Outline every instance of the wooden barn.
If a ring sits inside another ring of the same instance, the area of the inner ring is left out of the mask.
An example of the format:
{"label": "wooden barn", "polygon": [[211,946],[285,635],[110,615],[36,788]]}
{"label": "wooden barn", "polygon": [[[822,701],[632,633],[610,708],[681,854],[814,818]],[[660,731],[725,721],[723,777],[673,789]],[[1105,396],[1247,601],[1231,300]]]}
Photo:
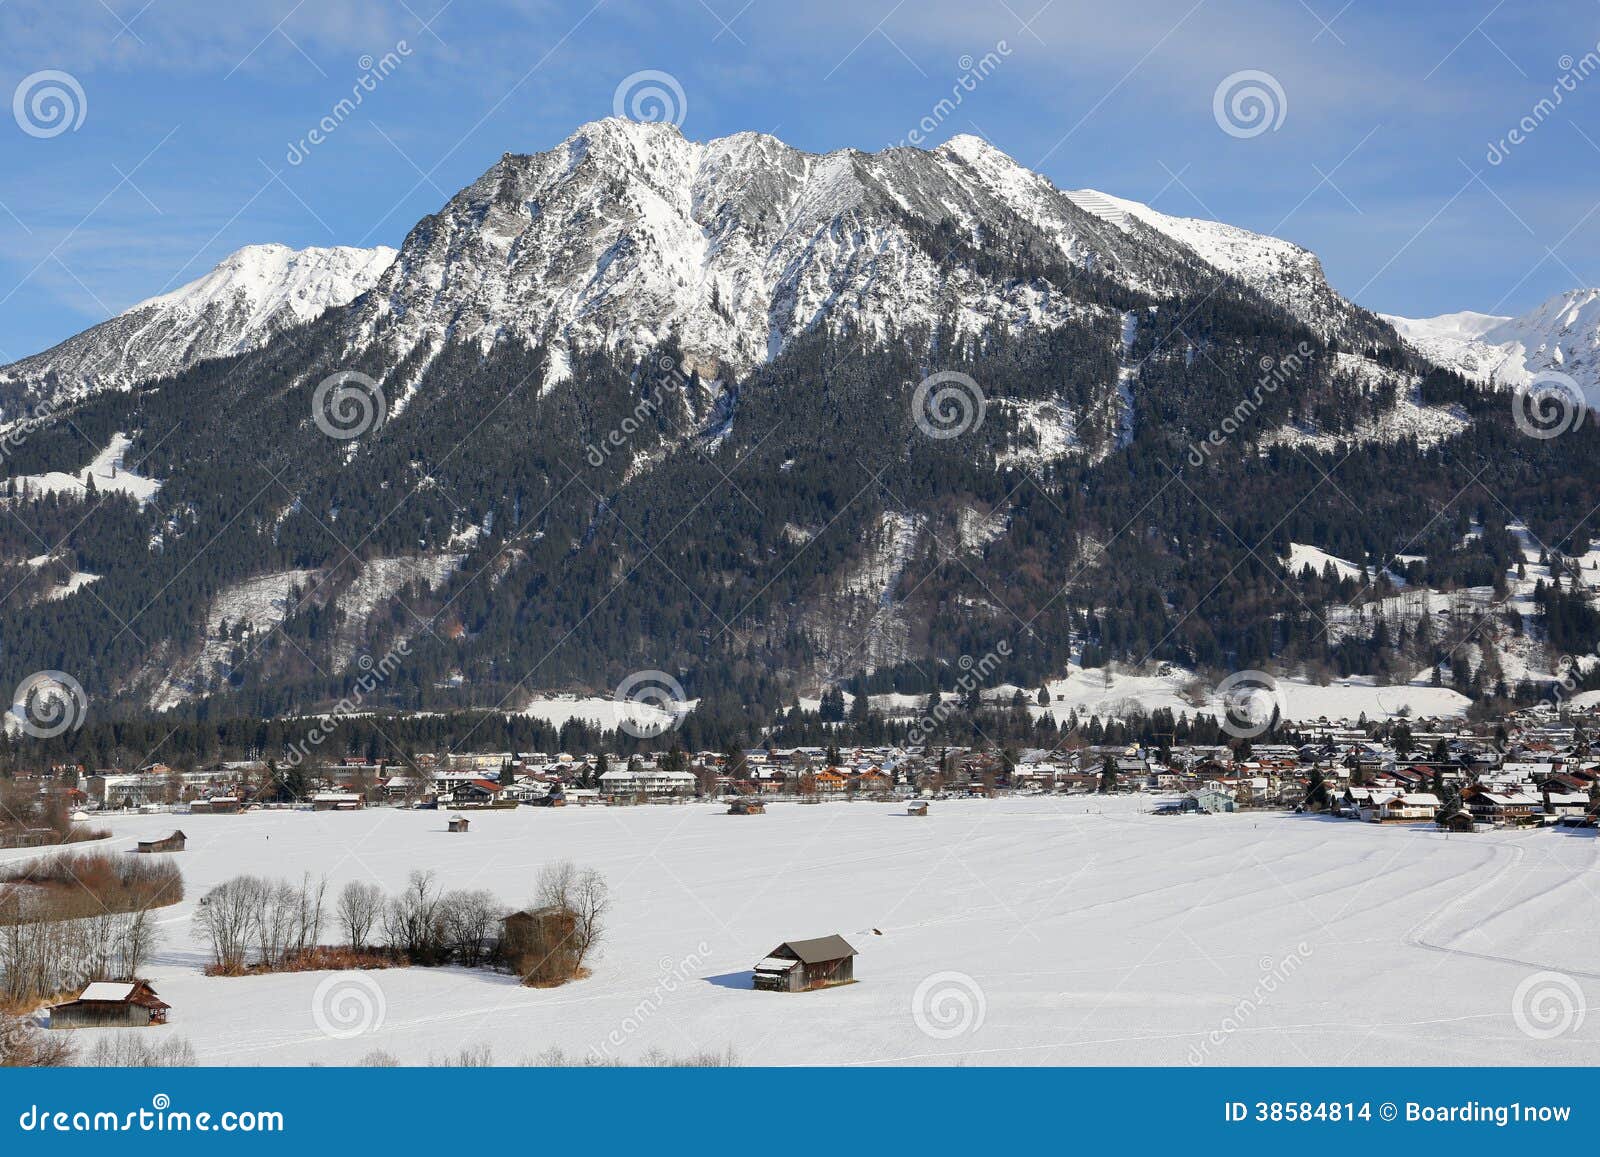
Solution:
{"label": "wooden barn", "polygon": [[767,991],[799,992],[853,981],[853,958],[858,952],[846,941],[837,934],[813,939],[783,942],[754,967],[753,988]]}
{"label": "wooden barn", "polygon": [[447,831],[454,833],[468,833],[470,820],[465,816],[456,815],[450,817],[447,822]]}
{"label": "wooden barn", "polygon": [[142,840],[137,842],[137,852],[142,853],[157,853],[180,852],[185,850],[186,842],[186,834],[180,830],[176,830],[166,837],[152,840]]}
{"label": "wooden barn", "polygon": [[929,814],[929,805],[927,800],[913,800],[908,802],[907,807],[907,813],[910,816],[925,817]]}
{"label": "wooden barn", "polygon": [[730,802],[727,814],[732,815],[752,815],[765,813],[765,807],[764,802],[757,798],[740,796],[735,798]]}
{"label": "wooden barn", "polygon": [[169,1005],[160,999],[147,981],[138,980],[131,982],[92,982],[75,1000],[50,1007],[50,1028],[139,1027],[165,1023]]}

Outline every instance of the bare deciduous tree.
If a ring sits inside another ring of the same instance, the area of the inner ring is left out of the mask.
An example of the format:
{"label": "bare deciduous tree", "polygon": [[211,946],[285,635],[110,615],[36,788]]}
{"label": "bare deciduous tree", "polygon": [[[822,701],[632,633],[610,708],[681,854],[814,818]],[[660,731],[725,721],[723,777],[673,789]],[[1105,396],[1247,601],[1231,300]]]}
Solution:
{"label": "bare deciduous tree", "polygon": [[440,901],[439,910],[447,945],[459,963],[472,967],[480,965],[487,958],[496,928],[504,914],[504,910],[491,891],[481,890],[456,890],[445,894]]}
{"label": "bare deciduous tree", "polygon": [[267,899],[273,888],[269,882],[258,877],[240,876],[226,881],[207,892],[199,901],[193,917],[194,925],[210,942],[214,968],[224,974],[244,971],[261,911],[267,906]]}
{"label": "bare deciduous tree", "polygon": [[405,891],[389,901],[384,914],[384,932],[388,948],[419,963],[427,964],[437,962],[441,955],[443,938],[439,918],[439,895],[433,871],[414,870],[410,873]]}
{"label": "bare deciduous tree", "polygon": [[369,942],[370,937],[383,912],[385,900],[382,890],[374,883],[356,880],[347,883],[340,893],[338,900],[338,915],[349,945],[356,950],[364,950]]}

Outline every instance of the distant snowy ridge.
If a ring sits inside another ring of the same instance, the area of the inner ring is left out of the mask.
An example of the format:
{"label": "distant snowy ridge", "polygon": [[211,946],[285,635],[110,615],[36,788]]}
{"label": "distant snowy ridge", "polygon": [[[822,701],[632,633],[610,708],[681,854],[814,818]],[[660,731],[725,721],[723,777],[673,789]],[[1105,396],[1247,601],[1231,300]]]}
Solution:
{"label": "distant snowy ridge", "polygon": [[345,247],[293,249],[276,243],[241,248],[199,279],[150,299],[37,355],[0,369],[0,397],[6,411],[0,420],[15,418],[23,406],[48,400],[54,403],[173,374],[207,358],[232,355],[259,348],[280,332],[317,318],[327,309],[348,304],[372,286],[397,255],[394,249]]}
{"label": "distant snowy ridge", "polygon": [[1430,361],[1484,384],[1516,388],[1541,373],[1556,372],[1570,376],[1593,398],[1600,389],[1600,289],[1578,289],[1555,296],[1524,315],[1511,317],[1465,312],[1420,319],[1385,316],[1405,340]]}

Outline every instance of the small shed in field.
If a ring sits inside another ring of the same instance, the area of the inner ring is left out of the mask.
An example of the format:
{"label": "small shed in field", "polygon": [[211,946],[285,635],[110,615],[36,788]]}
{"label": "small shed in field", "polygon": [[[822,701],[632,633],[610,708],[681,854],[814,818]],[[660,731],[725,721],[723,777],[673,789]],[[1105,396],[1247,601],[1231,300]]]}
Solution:
{"label": "small shed in field", "polygon": [[92,982],[75,1000],[51,1006],[49,1023],[51,1028],[107,1027],[138,1027],[165,1023],[169,1005],[160,999],[147,981],[138,980],[131,982]]}
{"label": "small shed in field", "polygon": [[764,802],[757,798],[741,796],[733,799],[730,803],[727,814],[734,815],[752,815],[765,813],[765,807]]}
{"label": "small shed in field", "polygon": [[858,952],[846,941],[837,934],[817,938],[782,943],[754,967],[753,988],[770,991],[799,992],[853,981],[853,958]]}
{"label": "small shed in field", "polygon": [[911,816],[926,817],[929,813],[929,805],[927,800],[910,800],[907,805],[907,814]]}
{"label": "small shed in field", "polygon": [[463,816],[456,815],[450,817],[447,822],[447,831],[454,833],[456,832],[465,833],[469,831],[469,819]]}
{"label": "small shed in field", "polygon": [[186,840],[185,833],[180,830],[175,830],[168,836],[160,839],[137,841],[137,849],[138,853],[153,853],[180,852],[185,850]]}

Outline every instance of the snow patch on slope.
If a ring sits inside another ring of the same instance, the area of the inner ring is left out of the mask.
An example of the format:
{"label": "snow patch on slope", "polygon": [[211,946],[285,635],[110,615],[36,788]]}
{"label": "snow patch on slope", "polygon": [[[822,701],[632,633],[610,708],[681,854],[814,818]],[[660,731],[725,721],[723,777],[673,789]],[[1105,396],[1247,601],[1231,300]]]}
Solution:
{"label": "snow patch on slope", "polygon": [[23,475],[10,480],[18,496],[40,497],[50,494],[62,494],[81,499],[88,497],[91,480],[97,494],[115,493],[128,495],[142,505],[152,499],[162,485],[160,481],[147,478],[125,467],[125,458],[132,441],[128,434],[119,432],[113,436],[108,445],[100,451],[86,468],[76,474],[54,471],[39,475]]}
{"label": "snow patch on slope", "polygon": [[[203,642],[198,654],[176,665],[161,681],[150,698],[151,710],[164,711],[217,689],[232,672],[234,649],[243,645],[248,655],[250,646],[268,632],[281,625],[299,606],[292,592],[310,588],[320,579],[322,571],[298,569],[258,576],[230,585],[215,595],[207,611]],[[243,641],[232,637],[242,628]]]}

